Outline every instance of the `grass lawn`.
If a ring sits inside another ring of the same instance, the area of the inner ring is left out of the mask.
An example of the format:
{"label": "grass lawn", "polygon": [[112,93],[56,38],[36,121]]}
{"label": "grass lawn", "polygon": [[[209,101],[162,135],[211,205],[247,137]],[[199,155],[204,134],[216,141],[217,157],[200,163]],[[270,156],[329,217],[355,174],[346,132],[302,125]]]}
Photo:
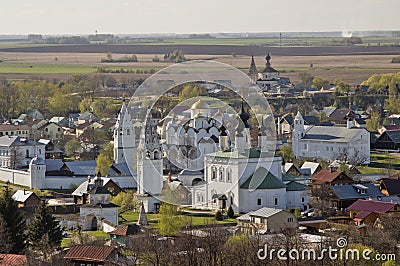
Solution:
{"label": "grass lawn", "polygon": [[[202,214],[194,215],[181,215],[183,222],[184,225],[189,225],[196,226],[200,225],[219,224],[223,224],[236,223],[236,219],[235,218],[231,219],[228,218],[223,220],[224,221],[219,221],[215,220],[213,213],[210,212],[210,215],[200,215]],[[121,215],[124,219],[120,218],[119,223],[122,224],[126,224],[133,223],[137,222],[139,214],[140,213],[134,212],[127,212]],[[157,228],[158,226],[158,221],[160,217],[160,214],[155,214],[149,213],[148,215],[147,213],[147,218],[151,226]]]}
{"label": "grass lawn", "polygon": [[92,236],[98,238],[102,238],[108,240],[109,238],[109,234],[103,231],[97,230],[99,231],[89,231],[86,233],[90,236]]}
{"label": "grass lawn", "polygon": [[357,167],[362,174],[384,174],[388,172],[388,169],[392,169],[393,171],[400,172],[400,157],[396,156],[395,154],[380,152],[371,152],[370,159],[371,157],[371,164],[368,166],[361,166]]}

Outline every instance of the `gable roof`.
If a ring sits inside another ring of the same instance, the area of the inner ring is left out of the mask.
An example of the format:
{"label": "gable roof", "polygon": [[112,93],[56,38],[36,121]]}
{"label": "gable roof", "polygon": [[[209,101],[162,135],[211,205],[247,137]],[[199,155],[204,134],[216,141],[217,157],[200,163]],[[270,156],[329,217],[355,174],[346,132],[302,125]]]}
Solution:
{"label": "gable roof", "polygon": [[134,224],[130,224],[128,225],[118,226],[115,230],[110,232],[109,234],[119,235],[121,236],[134,235],[139,233],[140,229],[140,228],[138,225]]}
{"label": "gable roof", "polygon": [[[346,199],[363,199],[379,197],[385,197],[385,195],[381,193],[378,187],[377,187],[373,184],[367,183],[363,183],[363,184],[341,185],[337,185],[331,186],[331,188],[338,198],[343,200]],[[366,193],[362,194],[359,192],[362,187]]]}
{"label": "gable roof", "polygon": [[264,207],[255,211],[250,212],[241,216],[236,219],[241,220],[250,220],[250,217],[259,217],[268,218],[276,214],[284,211],[285,210],[272,208]]}
{"label": "gable roof", "polygon": [[0,124],[0,131],[12,131],[21,130],[25,130],[29,131],[30,129],[31,128],[27,125],[18,125],[4,124]]}
{"label": "gable roof", "polygon": [[259,167],[240,187],[242,189],[273,189],[286,188],[286,185],[279,179],[263,167]]}
{"label": "gable roof", "polygon": [[351,180],[352,180],[347,174],[341,171],[335,171],[327,170],[323,169],[313,177],[311,179],[314,185],[315,184],[319,184],[330,183],[332,182],[338,177],[342,174],[349,178]]}
{"label": "gable roof", "polygon": [[15,201],[20,202],[24,202],[32,195],[37,195],[32,192],[33,191],[22,190],[17,190],[13,195],[12,197]]}
{"label": "gable roof", "polygon": [[320,164],[315,162],[306,162],[308,161],[304,162],[302,166],[301,165],[300,169],[310,169],[311,171],[311,175],[313,175],[318,168],[319,166],[320,168]]}
{"label": "gable roof", "polygon": [[363,200],[359,199],[347,208],[347,210],[366,211],[380,213],[384,213],[388,211],[398,204],[387,202],[369,200]]}
{"label": "gable roof", "polygon": [[286,187],[286,191],[298,191],[311,190],[309,189],[311,188],[306,185],[299,183],[295,181],[291,181],[285,185],[288,187]]}
{"label": "gable roof", "polygon": [[0,254],[0,265],[9,266],[19,266],[26,265],[27,261],[27,259],[26,255],[10,254]]}
{"label": "gable roof", "polygon": [[381,189],[384,187],[387,191],[389,195],[400,195],[400,180],[398,179],[388,178],[384,178],[383,180],[382,178],[380,185]]}
{"label": "gable roof", "polygon": [[[73,193],[72,191],[72,195],[81,196],[90,192],[95,188],[94,178],[91,178],[90,182],[88,182],[88,180],[79,185],[78,188],[77,187]],[[103,186],[107,184],[108,182],[112,181],[111,178],[101,177],[101,178],[103,181]],[[109,194],[108,190],[105,194]],[[114,183],[117,185],[115,182]],[[95,192],[94,190],[93,192]]]}
{"label": "gable roof", "polygon": [[386,131],[379,136],[377,140],[378,141],[382,139],[384,135],[387,135],[393,142],[397,144],[398,143],[400,143],[400,130],[388,130]]}
{"label": "gable roof", "polygon": [[93,177],[96,173],[96,169],[97,165],[95,160],[88,160],[84,161],[76,161],[64,162],[64,166],[68,168],[74,175],[83,176],[87,176],[92,175]]}
{"label": "gable roof", "polygon": [[97,246],[79,245],[75,245],[70,248],[70,249],[64,257],[64,259],[77,260],[85,261],[98,262],[104,262],[111,254],[115,249],[116,248],[105,246]]}
{"label": "gable roof", "polygon": [[354,128],[348,129],[347,127],[315,126],[310,126],[306,132],[304,137],[302,139],[310,140],[329,141],[342,142],[347,143],[349,142],[358,135],[365,129],[361,128]]}
{"label": "gable roof", "polygon": [[335,109],[328,117],[333,120],[336,121],[342,121],[347,119],[347,117],[348,113],[352,110],[346,109]]}

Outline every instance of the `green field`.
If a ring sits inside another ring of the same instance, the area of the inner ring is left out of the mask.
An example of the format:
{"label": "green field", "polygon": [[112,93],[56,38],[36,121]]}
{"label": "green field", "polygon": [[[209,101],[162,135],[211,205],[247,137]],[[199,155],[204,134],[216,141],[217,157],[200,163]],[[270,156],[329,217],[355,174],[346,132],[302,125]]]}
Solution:
{"label": "green field", "polygon": [[389,172],[396,173],[400,172],[400,157],[396,156],[393,154],[389,153],[385,153],[371,152],[371,162],[369,166],[360,166],[356,168],[363,174],[386,174]]}
{"label": "green field", "polygon": [[0,73],[7,74],[13,73],[34,74],[68,74],[81,73],[79,74],[88,73],[93,73],[96,71],[96,67],[92,66],[79,65],[73,64],[47,64],[27,63],[5,62],[0,62]]}
{"label": "green field", "polygon": [[[222,221],[216,221],[213,215],[213,213],[210,213],[210,216],[206,215],[183,215],[179,216],[183,219],[183,224],[185,225],[189,225],[196,226],[200,225],[223,224],[228,224],[235,223],[236,225],[236,219],[231,219],[227,218]],[[121,215],[124,219],[120,218],[119,223],[122,224],[126,224],[133,223],[137,222],[139,214],[136,212],[127,212]],[[157,228],[158,226],[158,221],[160,217],[160,214],[154,214],[150,213],[146,215],[149,222],[149,223],[152,227]]]}

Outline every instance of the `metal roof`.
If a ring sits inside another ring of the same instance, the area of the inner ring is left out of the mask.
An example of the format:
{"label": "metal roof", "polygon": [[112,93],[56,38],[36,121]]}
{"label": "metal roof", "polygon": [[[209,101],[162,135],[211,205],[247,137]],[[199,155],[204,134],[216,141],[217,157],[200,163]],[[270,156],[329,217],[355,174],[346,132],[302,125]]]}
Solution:
{"label": "metal roof", "polygon": [[338,127],[318,126],[310,126],[306,132],[302,140],[315,140],[324,141],[345,142],[345,143],[349,142],[362,132],[362,131],[366,129],[360,128],[353,128],[349,129],[346,127]]}
{"label": "metal roof", "polygon": [[111,254],[115,249],[114,247],[102,246],[97,246],[79,245],[75,245],[70,248],[70,249],[64,257],[64,259],[76,260],[85,261],[100,262],[104,262]]}
{"label": "metal roof", "polygon": [[12,197],[15,201],[20,202],[24,202],[33,194],[35,194],[31,191],[23,190],[17,190]]}
{"label": "metal roof", "polygon": [[[331,186],[332,189],[339,199],[363,199],[379,197],[385,197],[385,195],[381,193],[378,187],[377,187],[373,184],[367,183],[362,184],[341,185],[337,185]],[[364,194],[361,193],[363,192]]]}
{"label": "metal roof", "polygon": [[260,167],[239,187],[242,189],[273,189],[286,188],[286,185],[278,178],[271,173],[266,169],[264,167]]}

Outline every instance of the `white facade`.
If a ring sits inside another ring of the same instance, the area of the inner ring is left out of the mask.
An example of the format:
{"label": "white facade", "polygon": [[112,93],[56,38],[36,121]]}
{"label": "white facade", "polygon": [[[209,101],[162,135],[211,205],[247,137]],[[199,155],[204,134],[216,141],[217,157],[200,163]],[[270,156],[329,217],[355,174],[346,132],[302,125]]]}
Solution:
{"label": "white facade", "polygon": [[37,157],[44,160],[45,158],[45,145],[40,143],[18,137],[19,136],[4,136],[0,138],[0,167],[17,169],[20,168],[28,168],[32,158]]}
{"label": "white facade", "polygon": [[293,153],[296,157],[305,158],[316,158],[331,161],[336,160],[340,160],[358,164],[362,163],[366,164],[370,162],[370,134],[366,129],[362,128],[337,127],[323,126],[311,126],[307,128],[304,125],[304,120],[299,111],[294,121],[294,127],[292,137],[292,147]]}

